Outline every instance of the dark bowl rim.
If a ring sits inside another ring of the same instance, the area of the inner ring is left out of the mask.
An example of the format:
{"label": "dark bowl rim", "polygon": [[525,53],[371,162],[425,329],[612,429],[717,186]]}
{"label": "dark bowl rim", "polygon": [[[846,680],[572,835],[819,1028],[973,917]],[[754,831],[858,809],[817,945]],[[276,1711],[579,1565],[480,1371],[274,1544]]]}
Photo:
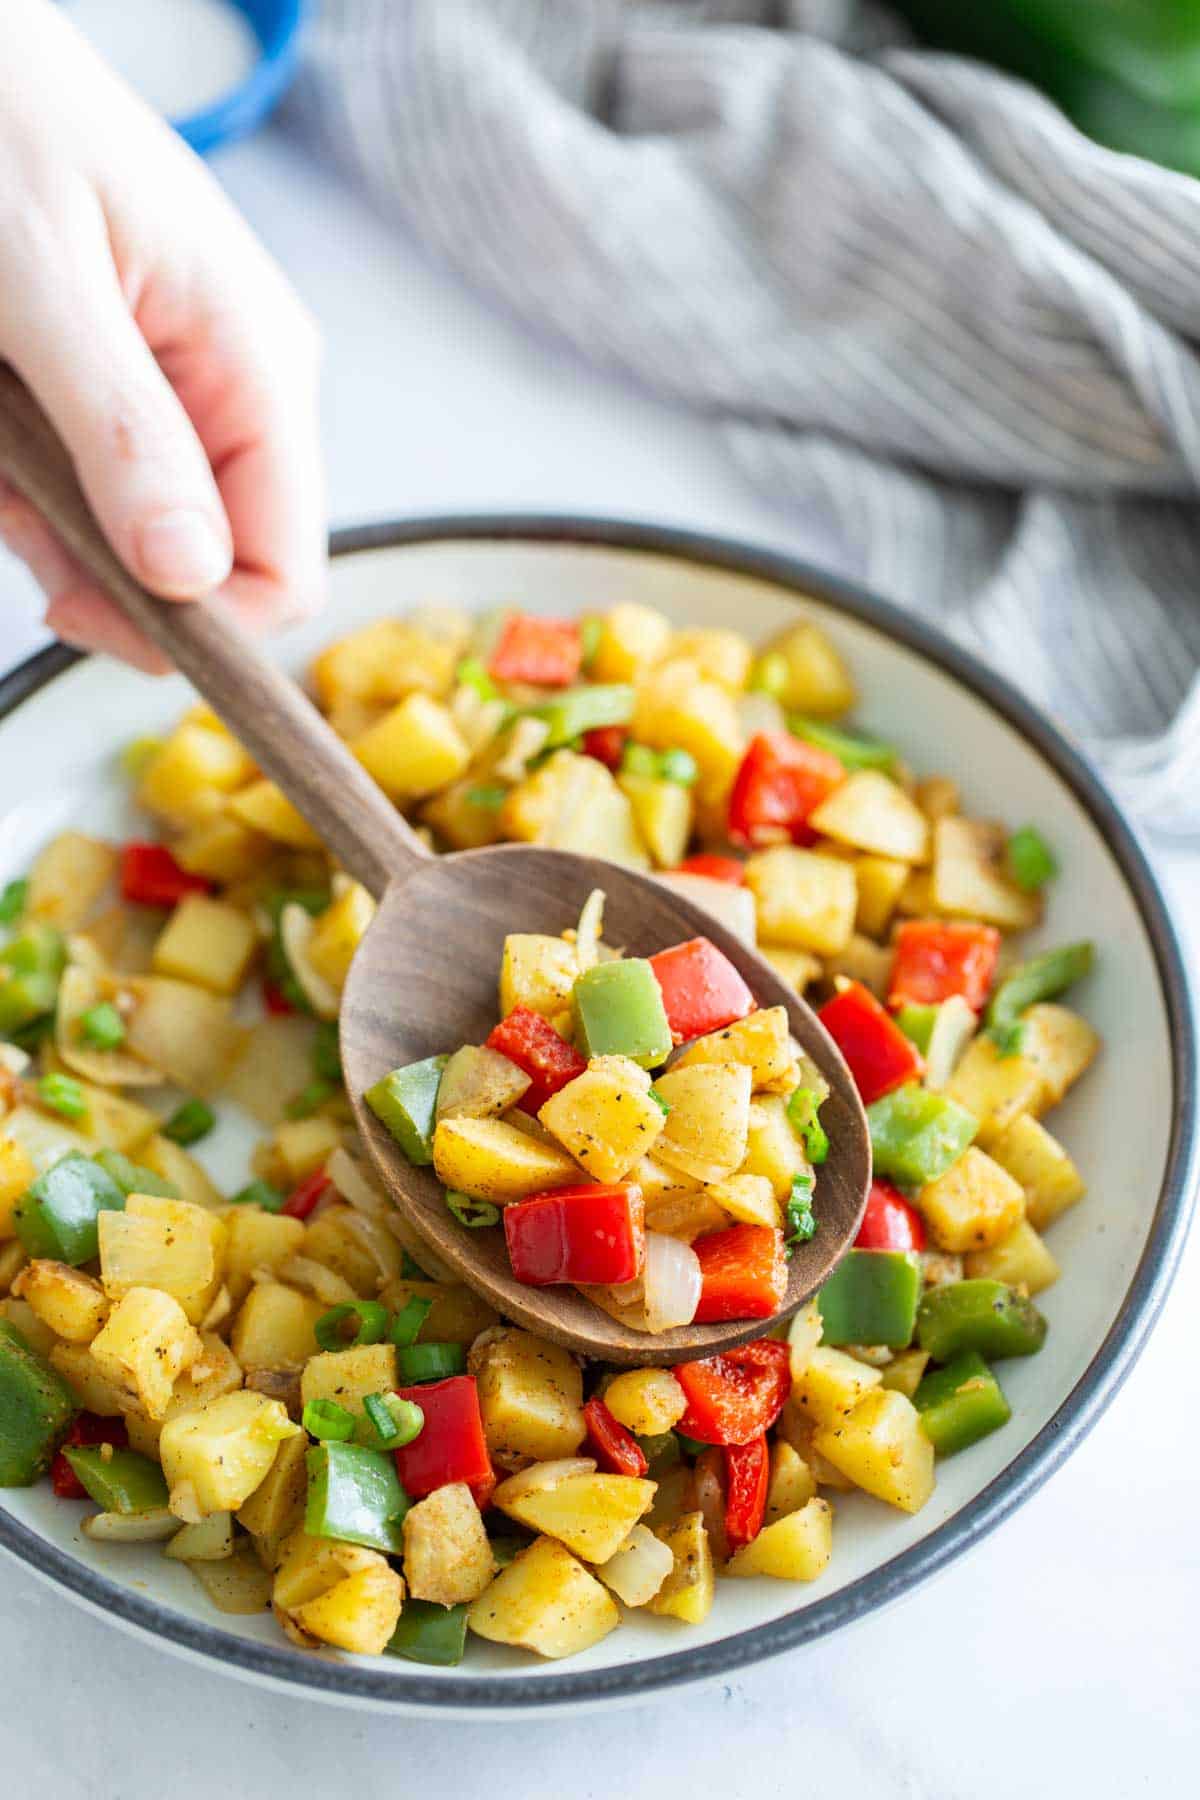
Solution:
{"label": "dark bowl rim", "polygon": [[[910,649],[955,679],[1024,735],[1067,786],[1104,837],[1135,901],[1155,958],[1169,1026],[1172,1057],[1173,1123],[1164,1178],[1145,1248],[1114,1324],[1071,1393],[1030,1444],[982,1491],[925,1539],[827,1598],[719,1641],[597,1671],[459,1681],[454,1675],[419,1674],[389,1662],[386,1672],[245,1641],[215,1626],[197,1623],[92,1571],[0,1510],[0,1545],[85,1602],[182,1651],[310,1694],[362,1704],[490,1714],[618,1700],[725,1674],[785,1650],[810,1644],[892,1602],[948,1565],[1031,1496],[1086,1436],[1130,1372],[1163,1305],[1185,1244],[1197,1163],[1197,1038],[1194,1002],[1181,949],[1164,897],[1133,828],[1086,759],[1012,684],[936,629],[849,581],[830,576],[790,555],[719,536],[651,523],[565,515],[500,513],[390,520],[337,530],[330,536],[333,556],[432,542],[479,540],[575,544],[649,553],[758,578],[832,606]],[[79,659],[79,653],[54,644],[31,656],[0,681],[0,721]]]}

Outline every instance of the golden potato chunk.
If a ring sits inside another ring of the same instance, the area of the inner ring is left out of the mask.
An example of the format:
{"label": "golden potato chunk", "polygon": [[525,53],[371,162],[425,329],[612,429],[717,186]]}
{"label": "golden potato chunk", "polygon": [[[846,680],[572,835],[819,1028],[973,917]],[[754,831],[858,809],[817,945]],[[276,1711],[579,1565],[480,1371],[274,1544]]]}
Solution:
{"label": "golden potato chunk", "polygon": [[1042,911],[1041,896],[1020,890],[1006,875],[1005,854],[1008,833],[1000,825],[943,815],[933,825],[932,906],[938,913],[980,920],[1007,931],[1022,931],[1037,923]]}
{"label": "golden potato chunk", "polygon": [[473,1604],[467,1617],[470,1630],[489,1640],[523,1647],[547,1658],[559,1658],[585,1650],[600,1640],[619,1624],[619,1610],[604,1586],[559,1542],[542,1536],[520,1553]]}
{"label": "golden potato chunk", "polygon": [[832,1555],[833,1510],[828,1501],[814,1495],[804,1505],[765,1525],[756,1537],[737,1551],[725,1565],[724,1574],[737,1577],[764,1576],[782,1580],[811,1581],[824,1572]]}
{"label": "golden potato chunk", "polygon": [[123,1211],[102,1211],[98,1220],[101,1281],[110,1300],[136,1287],[154,1287],[174,1296],[193,1325],[202,1322],[218,1288],[223,1267],[226,1233],[224,1224],[214,1213],[189,1203],[157,1196],[130,1194]]}
{"label": "golden potato chunk", "polygon": [[243,911],[202,894],[187,894],[174,909],[154,947],[151,964],[156,974],[194,983],[219,994],[232,995],[238,991],[260,944],[253,920]]}
{"label": "golden potato chunk", "polygon": [[606,1385],[603,1395],[604,1402],[621,1425],[638,1436],[654,1436],[671,1430],[687,1409],[686,1395],[671,1370],[660,1368],[642,1368],[622,1371]]}
{"label": "golden potato chunk", "polygon": [[1034,1295],[1054,1284],[1062,1271],[1037,1231],[1023,1218],[1006,1237],[989,1247],[969,1253],[965,1259],[965,1273],[968,1278],[995,1279]]}
{"label": "golden potato chunk", "polygon": [[476,1378],[486,1438],[494,1459],[503,1467],[519,1466],[526,1460],[542,1461],[573,1455],[586,1436],[580,1367],[568,1351],[515,1328],[502,1327],[483,1335],[472,1348],[468,1366]]}
{"label": "golden potato chunk", "polygon": [[669,1109],[654,1151],[656,1160],[684,1172],[705,1184],[721,1181],[740,1167],[747,1152],[752,1077],[750,1069],[743,1063],[707,1063],[668,1070],[656,1083],[657,1091]]}
{"label": "golden potato chunk", "polygon": [[1062,1146],[1038,1121],[1025,1114],[1013,1120],[991,1145],[991,1156],[1020,1183],[1025,1192],[1027,1219],[1033,1229],[1042,1232],[1062,1213],[1078,1202],[1086,1190],[1078,1169]]}
{"label": "golden potato chunk", "polygon": [[108,1313],[108,1301],[99,1283],[83,1271],[59,1262],[38,1259],[27,1265],[13,1282],[12,1293],[25,1301],[55,1336],[72,1343],[87,1344],[97,1335]]}
{"label": "golden potato chunk", "polygon": [[880,1385],[880,1372],[860,1362],[841,1350],[820,1344],[813,1350],[793,1387],[793,1398],[803,1413],[820,1426],[832,1426],[848,1415],[870,1389]]}
{"label": "golden potato chunk", "polygon": [[176,1380],[203,1352],[202,1340],[179,1302],[168,1293],[146,1287],[133,1287],[124,1292],[115,1304],[106,1323],[90,1345],[90,1356],[99,1374],[125,1396],[130,1404],[153,1419],[165,1416]]}
{"label": "golden potato chunk", "polygon": [[759,937],[764,940],[826,956],[843,950],[853,931],[857,907],[857,889],[854,865],[837,858],[787,845],[777,845],[753,855],[746,862],[746,882],[755,898]]}
{"label": "golden potato chunk", "polygon": [[436,1127],[434,1138],[434,1164],[437,1175],[447,1187],[500,1204],[580,1180],[580,1167],[565,1151],[537,1142],[503,1119],[443,1119]]}
{"label": "golden potato chunk", "polygon": [[661,1587],[648,1604],[650,1612],[663,1616],[674,1617],[691,1624],[702,1623],[711,1609],[715,1591],[715,1575],[712,1553],[702,1514],[698,1511],[693,1511],[657,1528],[656,1535],[672,1551],[673,1567]]}
{"label": "golden potato chunk", "polygon": [[301,1432],[280,1402],[247,1389],[228,1393],[166,1421],[159,1440],[161,1463],[169,1486],[171,1510],[189,1523],[216,1511],[237,1511],[251,1496],[270,1471],[280,1442]]}
{"label": "golden potato chunk", "polygon": [[934,1453],[913,1403],[900,1393],[879,1387],[864,1396],[847,1416],[816,1430],[813,1444],[826,1458],[865,1491],[907,1512],[916,1513],[931,1496],[934,1486]]}
{"label": "golden potato chunk", "polygon": [[532,1530],[556,1539],[588,1562],[602,1562],[617,1552],[632,1528],[653,1502],[656,1483],[628,1475],[593,1472],[568,1475],[549,1486],[528,1487],[522,1474],[500,1484],[493,1497],[496,1506]]}
{"label": "golden potato chunk", "polygon": [[441,1486],[408,1510],[403,1522],[404,1566],[408,1589],[414,1597],[448,1606],[476,1600],[487,1588],[497,1567],[481,1515],[469,1488],[461,1482]]}
{"label": "golden potato chunk", "polygon": [[624,1056],[607,1056],[593,1059],[586,1070],[563,1086],[539,1109],[538,1118],[590,1176],[601,1182],[619,1182],[654,1145],[668,1123],[651,1094],[647,1072]]}
{"label": "golden potato chunk", "polygon": [[896,782],[877,770],[861,770],[854,772],[821,803],[811,816],[810,825],[815,831],[855,849],[908,864],[923,863],[928,857],[930,830],[927,818]]}
{"label": "golden potato chunk", "polygon": [[987,1248],[1004,1240],[1024,1218],[1025,1200],[1022,1186],[985,1152],[972,1145],[944,1174],[924,1186],[915,1198],[936,1248],[953,1253]]}
{"label": "golden potato chunk", "polygon": [[753,1091],[790,1092],[795,1085],[794,1064],[788,1015],[785,1006],[758,1009],[742,1019],[693,1041],[674,1060],[672,1068],[714,1063],[746,1064],[751,1070]]}

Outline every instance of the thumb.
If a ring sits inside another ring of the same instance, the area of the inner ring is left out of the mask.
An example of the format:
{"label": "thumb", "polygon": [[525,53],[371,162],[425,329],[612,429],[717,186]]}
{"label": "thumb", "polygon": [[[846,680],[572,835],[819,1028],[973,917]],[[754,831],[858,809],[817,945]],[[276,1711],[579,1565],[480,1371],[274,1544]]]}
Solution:
{"label": "thumb", "polygon": [[73,459],[82,486],[109,543],[131,573],[151,591],[171,599],[197,598],[220,586],[230,574],[233,559],[231,533],[211,467],[193,425],[133,319],[110,262],[102,271],[88,270],[87,291],[71,296],[69,282],[59,289],[50,307],[40,309],[36,329],[24,333],[13,361],[58,430]]}

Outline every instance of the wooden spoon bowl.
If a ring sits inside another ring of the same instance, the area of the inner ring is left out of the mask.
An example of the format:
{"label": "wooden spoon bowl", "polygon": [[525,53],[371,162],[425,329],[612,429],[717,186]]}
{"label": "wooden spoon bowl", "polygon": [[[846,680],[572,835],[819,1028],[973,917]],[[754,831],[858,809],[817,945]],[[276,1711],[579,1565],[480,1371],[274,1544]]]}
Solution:
{"label": "wooden spoon bowl", "polygon": [[380,902],[376,918],[356,955],[343,996],[340,1031],[347,1085],[364,1140],[397,1206],[444,1261],[507,1316],[578,1352],[616,1362],[665,1363],[720,1350],[763,1334],[771,1320],[743,1320],[652,1334],[630,1331],[571,1287],[532,1288],[512,1278],[500,1229],[468,1230],[453,1219],[433,1171],[413,1167],[362,1101],[362,1091],[395,1066],[483,1040],[497,1020],[498,977],[505,934],[511,931],[558,933],[576,922],[586,897],[597,886],[606,890],[605,939],[633,954],[650,954],[695,935],[706,935],[736,964],[762,1006],[786,1005],[793,1033],[830,1083],[822,1118],[832,1146],[816,1187],[817,1234],[792,1256],[783,1317],[812,1295],[854,1240],[870,1183],[872,1153],[864,1110],[841,1055],[812,1012],[765,962],[698,908],[643,875],[593,859],[511,844],[435,859],[294,682],[266,660],[218,599],[191,606],[164,602],[146,593],[117,560],[96,524],[61,441],[17,376],[0,365],[0,472],[27,496],[135,626],[162,648],[279,785],[336,857]]}

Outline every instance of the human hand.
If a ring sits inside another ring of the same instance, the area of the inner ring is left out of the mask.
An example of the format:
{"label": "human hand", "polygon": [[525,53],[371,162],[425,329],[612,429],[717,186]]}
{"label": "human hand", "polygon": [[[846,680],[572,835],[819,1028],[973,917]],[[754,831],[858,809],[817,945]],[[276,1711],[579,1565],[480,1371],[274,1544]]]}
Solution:
{"label": "human hand", "polygon": [[[0,12],[0,358],[13,364],[50,417],[71,454],[92,509],[117,555],[145,587],[169,601],[192,600],[220,589],[245,625],[258,634],[309,614],[320,604],[323,589],[324,513],[316,417],[317,341],[313,324],[282,275],[195,155],[91,51],[51,0],[5,0]],[[48,598],[47,624],[70,644],[105,650],[153,673],[169,666],[88,577],[28,503],[0,481],[0,538],[26,562]]]}

